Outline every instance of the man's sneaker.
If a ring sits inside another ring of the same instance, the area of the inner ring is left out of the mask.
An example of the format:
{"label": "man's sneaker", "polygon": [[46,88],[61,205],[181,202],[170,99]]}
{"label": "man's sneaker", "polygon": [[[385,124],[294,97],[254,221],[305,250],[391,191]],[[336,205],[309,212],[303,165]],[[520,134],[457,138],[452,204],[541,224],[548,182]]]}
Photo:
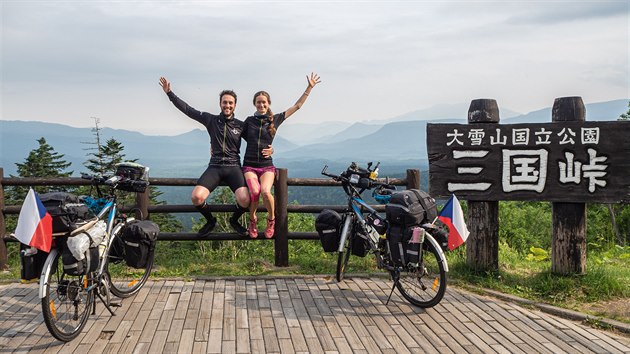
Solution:
{"label": "man's sneaker", "polygon": [[258,236],[257,222],[257,218],[255,217],[251,219],[250,220],[248,227],[248,234],[250,238],[257,238]]}
{"label": "man's sneaker", "polygon": [[239,217],[235,217],[234,213],[229,219],[229,223],[233,230],[237,233],[242,236],[247,236],[248,232],[246,228],[241,225],[239,221]]}
{"label": "man's sneaker", "polygon": [[271,220],[267,219],[267,224],[266,228],[264,232],[265,237],[269,239],[273,237],[274,233],[275,221],[275,219]]}
{"label": "man's sneaker", "polygon": [[205,236],[211,232],[215,227],[217,222],[217,220],[215,217],[211,217],[213,218],[207,220],[206,224],[198,231],[198,236]]}

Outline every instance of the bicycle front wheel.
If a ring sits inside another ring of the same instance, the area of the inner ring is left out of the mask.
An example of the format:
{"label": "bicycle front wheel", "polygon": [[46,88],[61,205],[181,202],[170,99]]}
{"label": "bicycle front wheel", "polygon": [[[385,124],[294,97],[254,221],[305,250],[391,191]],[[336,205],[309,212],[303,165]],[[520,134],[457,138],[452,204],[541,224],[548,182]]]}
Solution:
{"label": "bicycle front wheel", "polygon": [[[432,307],[438,304],[444,296],[447,284],[447,277],[445,264],[446,260],[441,258],[440,254],[437,250],[435,244],[426,239],[421,248],[420,262],[417,267],[413,266],[406,267],[406,269],[390,271],[395,282],[397,278],[396,286],[403,297],[413,305],[423,308],[427,308]],[[426,235],[427,239],[432,236]]]}
{"label": "bicycle front wheel", "polygon": [[339,283],[343,280],[347,267],[351,251],[353,235],[352,216],[345,214],[344,219],[341,238],[344,242],[341,252],[338,252],[338,256],[336,272],[336,279]]}
{"label": "bicycle front wheel", "polygon": [[135,268],[128,266],[125,260],[124,246],[120,234],[120,230],[116,235],[110,248],[108,254],[105,273],[110,285],[109,287],[112,294],[120,298],[127,298],[138,292],[146,282],[150,275],[154,259],[154,247],[149,253],[147,261],[145,266],[140,268]]}
{"label": "bicycle front wheel", "polygon": [[44,272],[40,280],[40,292],[43,296],[41,300],[44,321],[50,333],[57,339],[64,342],[68,342],[77,337],[85,326],[89,315],[89,311],[94,301],[94,293],[86,290],[89,285],[86,275],[72,276],[64,273],[61,256],[57,249],[53,249],[49,255],[44,267]]}

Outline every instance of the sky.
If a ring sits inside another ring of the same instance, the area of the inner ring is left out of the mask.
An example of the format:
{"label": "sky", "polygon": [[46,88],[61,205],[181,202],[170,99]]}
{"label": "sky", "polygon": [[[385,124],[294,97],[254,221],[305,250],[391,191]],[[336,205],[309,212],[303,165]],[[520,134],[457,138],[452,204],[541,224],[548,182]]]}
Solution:
{"label": "sky", "polygon": [[196,109],[218,114],[220,90],[233,88],[239,96],[235,115],[242,120],[253,113],[252,96],[258,90],[270,92],[273,112],[281,112],[293,104],[307,86],[306,75],[316,71],[323,81],[314,88],[305,105],[290,120],[304,123],[336,121],[357,122],[386,119],[438,105],[466,103],[479,98],[495,98],[500,108],[525,113],[552,106],[556,97],[581,96],[586,104],[630,97],[629,0],[414,1],[202,1],[162,1],[0,0],[1,24],[1,120],[32,120],[59,123],[77,127],[93,127],[97,117],[102,127],[132,130],[154,135],[177,135],[202,126],[184,116],[170,103],[158,83],[161,75],[169,80],[175,93]]}

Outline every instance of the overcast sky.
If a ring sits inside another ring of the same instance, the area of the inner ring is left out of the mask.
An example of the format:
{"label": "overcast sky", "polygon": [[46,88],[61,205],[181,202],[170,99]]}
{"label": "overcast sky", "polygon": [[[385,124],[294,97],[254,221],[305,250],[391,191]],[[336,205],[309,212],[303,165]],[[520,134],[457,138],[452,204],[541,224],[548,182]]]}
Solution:
{"label": "overcast sky", "polygon": [[301,110],[291,118],[296,121],[364,121],[385,119],[440,104],[467,103],[476,98],[495,98],[500,107],[524,113],[551,106],[555,97],[581,96],[586,104],[630,97],[629,70],[629,0],[557,1],[295,1],[116,1],[0,0],[2,29],[1,68],[1,111],[3,120],[34,120],[60,123],[78,127],[93,127],[93,117],[99,117],[102,126],[173,136],[201,126],[175,110],[157,83],[162,74],[171,81],[173,91],[195,108],[218,114],[218,93],[225,88],[235,89],[239,97],[236,114],[242,119],[253,113],[252,94],[261,89],[270,92],[274,113],[292,106],[306,86],[306,75],[315,70],[323,78]]}

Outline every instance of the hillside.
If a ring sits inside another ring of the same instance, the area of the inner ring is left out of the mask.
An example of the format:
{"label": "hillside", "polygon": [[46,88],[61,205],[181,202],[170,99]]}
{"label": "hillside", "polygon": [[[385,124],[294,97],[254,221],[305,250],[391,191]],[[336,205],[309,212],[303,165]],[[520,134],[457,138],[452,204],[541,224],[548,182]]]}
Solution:
{"label": "hillside", "polygon": [[[350,162],[382,161],[384,168],[388,163],[395,167],[393,173],[399,173],[407,168],[423,168],[427,165],[426,148],[426,122],[465,123],[466,118],[453,119],[423,119],[398,121],[379,124],[367,123],[333,123],[329,122],[300,124],[288,123],[282,126],[274,142],[276,165],[289,168],[297,176],[317,176],[324,164],[335,164],[344,165]],[[196,177],[203,171],[208,161],[209,153],[209,143],[207,133],[199,129],[175,136],[152,136],[120,129],[103,128],[102,139],[106,140],[113,137],[124,145],[126,156],[130,158],[138,158],[140,163],[150,166],[152,176],[175,177]],[[85,170],[82,165],[93,146],[86,143],[94,141],[92,129],[71,127],[59,124],[25,121],[0,120],[0,167],[4,168],[4,176],[15,173],[15,163],[24,161],[29,152],[37,147],[37,139],[44,136],[48,143],[68,161],[72,163],[71,169],[77,174]],[[586,105],[588,121],[614,120],[627,111],[628,100],[623,99]],[[546,108],[515,117],[502,119],[501,123],[539,123],[551,121],[551,108]],[[298,140],[304,136],[319,137],[316,143],[304,145],[306,140]],[[294,141],[300,141],[301,146]],[[406,116],[399,119],[410,118]]]}

